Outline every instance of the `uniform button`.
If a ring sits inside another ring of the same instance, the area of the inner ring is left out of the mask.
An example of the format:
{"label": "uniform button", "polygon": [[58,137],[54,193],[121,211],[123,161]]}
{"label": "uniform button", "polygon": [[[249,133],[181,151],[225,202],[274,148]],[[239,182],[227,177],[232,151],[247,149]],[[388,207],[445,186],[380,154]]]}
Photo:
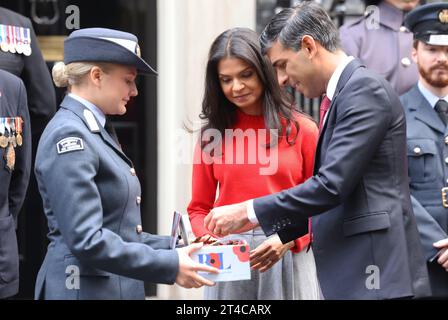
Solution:
{"label": "uniform button", "polygon": [[134,168],[132,168],[131,167],[130,172],[132,176],[136,176],[136,172]]}
{"label": "uniform button", "polygon": [[448,145],[448,136],[446,136],[444,141],[446,142],[444,143]]}
{"label": "uniform button", "polygon": [[138,197],[137,195],[136,200],[137,205],[140,205],[142,200],[142,199],[139,195]]}
{"label": "uniform button", "polygon": [[448,157],[445,158],[445,163],[448,164]]}
{"label": "uniform button", "polygon": [[420,147],[415,147],[413,150],[415,154],[420,154],[422,150],[421,149]]}
{"label": "uniform button", "polygon": [[401,32],[406,32],[407,30],[407,28],[405,26],[401,26],[399,30]]}
{"label": "uniform button", "polygon": [[137,234],[141,234],[143,231],[143,229],[141,225],[137,225],[136,228],[136,232]]}
{"label": "uniform button", "polygon": [[401,64],[405,67],[409,67],[411,64],[411,60],[408,58],[406,57],[401,60]]}

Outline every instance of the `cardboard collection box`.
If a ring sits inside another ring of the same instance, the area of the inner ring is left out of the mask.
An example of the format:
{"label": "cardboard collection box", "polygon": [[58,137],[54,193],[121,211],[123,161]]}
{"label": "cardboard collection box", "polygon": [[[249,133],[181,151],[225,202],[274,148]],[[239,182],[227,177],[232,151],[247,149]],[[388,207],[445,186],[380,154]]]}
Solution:
{"label": "cardboard collection box", "polygon": [[247,280],[251,279],[249,256],[249,247],[246,243],[241,245],[209,245],[205,246],[198,251],[192,254],[192,259],[200,263],[208,265],[216,268],[220,270],[220,274],[213,274],[205,272],[197,272],[203,277],[215,282],[226,281]]}
{"label": "cardboard collection box", "polygon": [[[234,236],[230,236],[219,240],[218,242],[211,245],[207,245],[192,254],[192,259],[202,264],[205,264],[216,268],[221,271],[218,275],[205,272],[197,272],[203,277],[215,282],[228,281],[247,280],[251,279],[249,256],[250,249],[248,244],[243,242]],[[189,220],[188,216],[175,212],[173,218],[172,235],[174,244],[179,234],[183,240],[184,244],[188,245],[194,237]]]}

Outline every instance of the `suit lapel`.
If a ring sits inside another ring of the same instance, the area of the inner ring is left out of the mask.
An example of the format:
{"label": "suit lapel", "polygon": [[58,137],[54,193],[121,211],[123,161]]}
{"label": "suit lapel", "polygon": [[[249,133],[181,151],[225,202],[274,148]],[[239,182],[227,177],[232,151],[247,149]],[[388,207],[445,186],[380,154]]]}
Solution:
{"label": "suit lapel", "polygon": [[336,89],[335,94],[331,102],[330,108],[326,117],[326,120],[323,126],[319,135],[315,158],[314,170],[315,174],[320,166],[320,162],[321,148],[324,134],[328,125],[333,118],[336,110],[333,106],[337,103],[337,99],[340,92],[345,86],[348,81],[351,77],[355,70],[361,67],[364,67],[358,59],[355,59],[349,63],[346,67],[342,73],[337,85]]}
{"label": "suit lapel", "polygon": [[104,142],[108,145],[126,162],[133,168],[133,162],[125,155],[121,149],[117,144],[107,132],[98,122],[95,117],[93,120],[96,121],[99,130],[93,130],[89,124],[84,114],[84,111],[87,110],[90,112],[90,110],[78,101],[68,96],[66,96],[62,102],[61,107],[71,111],[77,115],[84,123],[89,130],[93,133],[98,133],[102,138]]}
{"label": "suit lapel", "polygon": [[412,103],[408,108],[414,112],[415,118],[423,122],[432,128],[444,134],[446,127],[442,121],[439,117],[437,113],[428,102],[421,93],[417,86],[414,86],[411,92],[412,97],[411,102]]}

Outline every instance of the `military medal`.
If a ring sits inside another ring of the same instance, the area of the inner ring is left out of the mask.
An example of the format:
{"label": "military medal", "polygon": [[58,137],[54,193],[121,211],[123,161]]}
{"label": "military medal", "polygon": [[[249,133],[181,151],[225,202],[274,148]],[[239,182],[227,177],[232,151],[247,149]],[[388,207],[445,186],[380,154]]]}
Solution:
{"label": "military medal", "polygon": [[10,143],[9,145],[4,156],[4,157],[6,161],[6,168],[11,171],[15,170],[14,169],[15,163],[15,157],[16,157],[14,148]]}
{"label": "military medal", "polygon": [[23,28],[24,35],[23,39],[24,41],[23,50],[23,54],[27,56],[30,56],[32,52],[31,45],[30,29],[28,28]]}
{"label": "military medal", "polygon": [[9,48],[7,40],[6,26],[4,25],[0,25],[0,30],[1,38],[0,49],[5,52],[8,52],[9,50]]}
{"label": "military medal", "polygon": [[0,147],[2,148],[6,148],[8,144],[8,140],[6,136],[5,135],[5,118],[0,118]]}
{"label": "military medal", "polygon": [[14,54],[15,53],[16,53],[14,42],[13,33],[13,27],[9,25],[7,27],[7,34],[8,44],[9,52]]}
{"label": "military medal", "polygon": [[10,142],[12,143],[13,147],[17,147],[16,135],[14,134],[16,133],[15,118],[9,118],[10,124],[10,129],[11,127],[10,134]]}
{"label": "military medal", "polygon": [[22,27],[15,27],[15,31],[16,39],[17,42],[16,47],[17,53],[22,54],[23,52],[23,42],[21,32]]}
{"label": "military medal", "polygon": [[22,146],[23,142],[23,138],[21,134],[22,132],[22,124],[23,120],[19,117],[17,117],[15,118],[16,126],[16,142],[18,146]]}

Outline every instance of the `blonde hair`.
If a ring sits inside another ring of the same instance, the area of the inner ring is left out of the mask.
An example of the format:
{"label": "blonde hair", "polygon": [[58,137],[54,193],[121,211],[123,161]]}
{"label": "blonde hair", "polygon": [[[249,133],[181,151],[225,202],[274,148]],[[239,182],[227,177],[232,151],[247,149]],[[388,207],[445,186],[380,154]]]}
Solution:
{"label": "blonde hair", "polygon": [[52,71],[53,81],[57,87],[69,87],[73,85],[77,85],[81,83],[84,76],[88,74],[93,67],[99,67],[102,71],[106,73],[112,68],[112,64],[108,63],[100,62],[74,62],[67,65],[62,61],[56,63],[53,67]]}

